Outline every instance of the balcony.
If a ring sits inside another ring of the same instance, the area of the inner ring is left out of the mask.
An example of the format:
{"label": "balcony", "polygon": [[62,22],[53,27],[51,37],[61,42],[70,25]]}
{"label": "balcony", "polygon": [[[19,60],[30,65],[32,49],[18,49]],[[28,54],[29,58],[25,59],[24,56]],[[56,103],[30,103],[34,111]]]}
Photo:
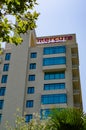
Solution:
{"label": "balcony", "polygon": [[72,53],[72,58],[77,58],[78,56],[78,54],[76,53]]}
{"label": "balcony", "polygon": [[72,67],[72,69],[79,69],[79,66],[77,64],[73,64]]}
{"label": "balcony", "polygon": [[80,82],[73,82],[73,90],[80,90]]}
{"label": "balcony", "polygon": [[78,66],[75,66],[75,64],[72,68],[73,81],[80,79],[79,78],[79,70]]}
{"label": "balcony", "polygon": [[78,55],[78,47],[74,47],[72,48],[71,49],[71,53],[73,54],[77,53]]}
{"label": "balcony", "polygon": [[80,90],[78,89],[74,89],[73,91],[73,95],[79,95],[80,94]]}
{"label": "balcony", "polygon": [[78,80],[79,80],[79,70],[76,69],[72,70],[73,80],[73,81]]}
{"label": "balcony", "polygon": [[78,55],[78,49],[79,48],[75,47],[71,49],[71,54],[72,60],[72,64],[79,64]]}
{"label": "balcony", "polygon": [[79,81],[79,77],[73,77],[73,82]]}
{"label": "balcony", "polygon": [[81,104],[79,103],[74,103],[74,107],[81,108]]}
{"label": "balcony", "polygon": [[75,104],[80,103],[81,99],[81,94],[77,92],[79,94],[74,94],[73,99]]}
{"label": "balcony", "polygon": [[79,65],[79,61],[78,56],[77,54],[72,54],[72,64],[77,65]]}

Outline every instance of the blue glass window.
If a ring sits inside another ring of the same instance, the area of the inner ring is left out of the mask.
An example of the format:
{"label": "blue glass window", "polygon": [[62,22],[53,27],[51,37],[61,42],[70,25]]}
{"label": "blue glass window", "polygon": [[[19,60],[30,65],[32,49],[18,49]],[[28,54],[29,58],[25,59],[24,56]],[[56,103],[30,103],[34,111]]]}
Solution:
{"label": "blue glass window", "polygon": [[56,104],[67,103],[67,95],[65,94],[50,94],[48,95],[42,95],[41,98],[41,103],[44,104]]}
{"label": "blue glass window", "polygon": [[41,119],[43,119],[44,117],[44,119],[48,117],[51,113],[50,109],[41,109],[40,111]]}
{"label": "blue glass window", "polygon": [[43,66],[55,65],[66,64],[66,57],[55,57],[51,58],[43,58]]}
{"label": "blue glass window", "polygon": [[37,57],[37,53],[36,52],[32,52],[34,53],[31,53],[30,58],[36,58]]}
{"label": "blue glass window", "polygon": [[33,94],[35,90],[34,91],[34,87],[28,87],[27,92],[29,94]]}
{"label": "blue glass window", "polygon": [[0,114],[0,121],[1,123],[2,115],[2,114]]}
{"label": "blue glass window", "polygon": [[[41,109],[40,112],[41,119],[47,119],[45,118],[49,117],[50,113],[51,115],[53,111],[52,110],[54,109]],[[64,109],[65,108],[54,108],[59,111],[60,111]]]}
{"label": "blue glass window", "polygon": [[30,69],[36,69],[36,63],[31,63],[30,65]]}
{"label": "blue glass window", "polygon": [[33,105],[34,101],[32,100],[27,100],[26,103],[26,105],[27,108],[30,107],[28,108],[33,107]]}
{"label": "blue glass window", "polygon": [[33,115],[31,114],[29,114],[25,116],[26,121],[27,123],[30,122],[30,121],[33,117]]}
{"label": "blue glass window", "polygon": [[8,75],[2,75],[1,83],[7,83],[7,81]]}
{"label": "blue glass window", "polygon": [[6,87],[0,87],[0,96],[4,96],[5,95]]}
{"label": "blue glass window", "polygon": [[56,90],[61,89],[65,89],[65,83],[52,83],[50,84],[44,84],[44,90]]}
{"label": "blue glass window", "polygon": [[28,80],[31,81],[35,81],[35,75],[29,75]]}
{"label": "blue glass window", "polygon": [[10,60],[11,56],[11,53],[6,53],[5,58],[5,60]]}
{"label": "blue glass window", "polygon": [[48,80],[59,79],[64,79],[65,77],[65,72],[46,72],[44,75],[44,80]]}
{"label": "blue glass window", "polygon": [[52,54],[65,53],[66,53],[66,47],[64,46],[55,46],[53,47],[44,47],[43,54],[45,55]]}
{"label": "blue glass window", "polygon": [[0,100],[0,109],[3,109],[3,106],[4,100]]}
{"label": "blue glass window", "polygon": [[9,64],[4,64],[3,71],[8,71],[9,69]]}

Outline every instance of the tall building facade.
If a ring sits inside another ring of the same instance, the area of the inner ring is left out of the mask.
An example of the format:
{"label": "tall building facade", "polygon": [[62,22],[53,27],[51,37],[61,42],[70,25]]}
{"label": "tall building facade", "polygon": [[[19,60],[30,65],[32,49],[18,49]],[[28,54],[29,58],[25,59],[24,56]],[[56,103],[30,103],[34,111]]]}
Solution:
{"label": "tall building facade", "polygon": [[0,57],[0,123],[0,129],[4,130],[3,126],[4,126],[5,122],[8,121],[13,125],[14,123],[15,117],[13,116],[16,111],[18,107],[21,111],[21,115],[25,116],[27,122],[29,122],[33,117],[33,113],[37,112],[41,114],[44,110],[46,116],[47,116],[52,108],[56,108],[60,109],[70,107],[75,107],[83,109],[82,108],[82,103],[81,88],[80,83],[79,66],[78,45],[76,41],[76,35],[74,34],[58,35],[54,36],[36,37],[35,32],[31,31],[29,32],[23,36],[23,42],[22,44],[18,46],[7,44],[5,49]]}

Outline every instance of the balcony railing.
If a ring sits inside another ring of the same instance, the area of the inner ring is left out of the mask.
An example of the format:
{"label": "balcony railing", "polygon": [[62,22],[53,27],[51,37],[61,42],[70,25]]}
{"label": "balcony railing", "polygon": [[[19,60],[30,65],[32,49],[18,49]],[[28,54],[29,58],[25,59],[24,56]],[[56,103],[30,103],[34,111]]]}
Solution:
{"label": "balcony railing", "polygon": [[76,103],[75,102],[74,107],[79,107],[80,109],[81,105],[80,103]]}
{"label": "balcony railing", "polygon": [[77,77],[73,77],[73,81],[78,80],[80,79]]}
{"label": "balcony railing", "polygon": [[80,94],[80,90],[79,89],[75,89],[73,90],[74,96],[76,94]]}
{"label": "balcony railing", "polygon": [[75,54],[72,54],[72,57],[78,57],[77,53],[73,53]]}
{"label": "balcony railing", "polygon": [[78,68],[80,67],[76,64],[71,66],[73,67],[71,68]]}

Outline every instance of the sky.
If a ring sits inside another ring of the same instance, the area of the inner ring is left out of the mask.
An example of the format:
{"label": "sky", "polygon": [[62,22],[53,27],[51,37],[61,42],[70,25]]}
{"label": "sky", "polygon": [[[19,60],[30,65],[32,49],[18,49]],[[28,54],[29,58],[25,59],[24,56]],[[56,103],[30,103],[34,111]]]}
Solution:
{"label": "sky", "polygon": [[82,91],[83,109],[85,113],[86,111],[86,69],[85,71],[86,65],[86,44],[85,40],[86,36],[86,0],[37,0],[37,1],[39,5],[35,7],[37,8],[36,9],[39,13],[40,11],[40,15],[37,22],[36,34],[37,38],[39,36],[49,36],[53,35],[70,34],[76,34],[77,43],[78,43],[79,56],[79,60],[80,68],[79,66],[80,71],[81,87]]}

